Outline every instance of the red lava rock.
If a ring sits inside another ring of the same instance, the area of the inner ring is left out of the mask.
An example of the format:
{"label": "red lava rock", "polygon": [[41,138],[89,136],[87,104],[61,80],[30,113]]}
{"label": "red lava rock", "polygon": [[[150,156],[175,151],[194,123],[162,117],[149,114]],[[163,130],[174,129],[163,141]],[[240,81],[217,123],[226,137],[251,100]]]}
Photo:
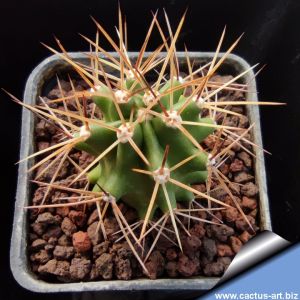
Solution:
{"label": "red lava rock", "polygon": [[90,225],[96,221],[100,220],[99,219],[98,210],[96,209],[94,209],[92,213],[90,215],[87,222],[87,225]]}
{"label": "red lava rock", "polygon": [[[207,219],[207,212],[203,211],[198,211],[198,215],[195,216],[205,220]],[[193,213],[192,214],[193,216]]]}
{"label": "red lava rock", "polygon": [[72,242],[71,238],[64,234],[58,239],[58,245],[63,246],[72,246]]}
{"label": "red lava rock", "polygon": [[45,240],[41,239],[37,239],[33,241],[30,248],[31,250],[35,251],[43,249],[47,243]]}
{"label": "red lava rock", "polygon": [[85,225],[86,221],[86,214],[81,211],[71,210],[68,216],[69,216],[70,220],[77,226],[79,227],[83,227]]}
{"label": "red lava rock", "polygon": [[94,246],[93,249],[93,255],[94,259],[102,255],[102,254],[107,252],[109,248],[110,244],[110,242],[109,241],[105,241],[99,244]]}
{"label": "red lava rock", "polygon": [[39,251],[38,252],[33,254],[30,256],[30,260],[33,262],[38,262],[36,263],[44,264],[50,260],[51,259],[51,255],[45,250],[43,249]]}
{"label": "red lava rock", "polygon": [[249,197],[253,197],[257,195],[258,191],[258,188],[254,183],[250,182],[242,186],[241,191],[241,193],[245,196]]}
{"label": "red lava rock", "polygon": [[39,151],[41,151],[46,149],[50,146],[49,142],[41,141],[37,143],[38,152]]}
{"label": "red lava rock", "polygon": [[230,166],[229,165],[224,163],[225,164],[222,164],[219,168],[219,169],[223,175],[224,174],[226,176],[228,175],[230,170]]}
{"label": "red lava rock", "polygon": [[242,199],[242,204],[241,202],[242,207],[250,210],[253,210],[257,208],[257,200],[252,198],[249,198],[245,196],[243,196]]}
{"label": "red lava rock", "polygon": [[247,168],[252,168],[252,161],[251,157],[247,152],[243,151],[237,154],[238,158],[242,160]]}
{"label": "red lava rock", "polygon": [[[234,195],[239,196],[240,196],[240,185],[236,183],[232,182],[232,183],[229,187],[229,188]],[[241,201],[238,197],[236,197],[240,200],[238,201]]]}
{"label": "red lava rock", "polygon": [[53,237],[53,236],[48,239],[48,244],[56,246],[55,245],[57,244],[58,240],[58,238],[57,237]]}
{"label": "red lava rock", "polygon": [[[191,212],[191,216],[193,216],[199,218],[206,219],[207,217],[207,215],[205,211],[193,211],[195,212]],[[189,219],[187,218],[181,218],[181,222],[187,227],[189,222],[188,223]],[[179,209],[186,209],[187,207],[179,203],[177,205],[178,210]],[[190,228],[193,224],[193,222],[194,221],[190,222]],[[201,204],[196,201],[200,206],[198,207],[197,205],[197,208],[200,208]]]}
{"label": "red lava rock", "polygon": [[[237,229],[241,231],[249,231],[253,233],[253,231],[249,225],[248,223],[243,216],[241,216],[236,220],[235,224]],[[252,217],[248,215],[246,216],[250,224],[251,224],[253,228],[255,224],[255,219]]]}
{"label": "red lava rock", "polygon": [[233,207],[235,207],[235,203],[236,201],[236,203],[241,204],[241,199],[239,197],[235,196],[234,197],[234,198],[235,202],[233,201],[231,197],[232,196],[227,195],[224,199],[224,203]]}
{"label": "red lava rock", "polygon": [[196,255],[199,250],[201,246],[201,240],[197,237],[192,235],[190,236],[189,236],[182,238],[182,243],[183,253],[185,253],[188,257],[192,258]]}
{"label": "red lava rock", "polygon": [[104,226],[106,230],[107,235],[109,238],[109,239],[113,240],[117,238],[117,236],[118,235],[112,236],[112,234],[118,231],[119,229],[118,223],[116,219],[112,217],[106,217],[104,221]]}
{"label": "red lava rock", "polygon": [[215,240],[204,237],[202,241],[201,252],[206,258],[207,260],[211,262],[213,260],[217,253],[217,249]]}
{"label": "red lava rock", "polygon": [[221,224],[223,219],[222,213],[220,211],[217,211],[214,213],[214,217],[212,218],[213,222]]}
{"label": "red lava rock", "polygon": [[258,210],[256,209],[255,209],[251,211],[248,215],[254,218],[255,219],[257,215]]}
{"label": "red lava rock", "polygon": [[35,129],[35,133],[37,137],[43,138],[47,138],[49,137],[49,133],[46,127],[46,122],[45,120],[41,120],[36,124]]}
{"label": "red lava rock", "polygon": [[175,235],[172,235],[174,234],[168,232],[166,235],[170,238],[168,239],[163,236],[160,237],[156,244],[156,248],[157,250],[162,252],[163,253],[169,248],[175,245],[170,241],[177,241]]}
{"label": "red lava rock", "polygon": [[[249,150],[252,150],[252,146],[248,143],[244,141],[242,141],[241,144],[246,148]],[[248,131],[248,133],[244,135],[244,139],[247,140],[251,140],[251,135]]]}
{"label": "red lava rock", "polygon": [[59,276],[64,277],[69,277],[70,273],[69,274],[70,263],[66,261],[58,261],[55,259],[53,259],[49,261],[44,265],[39,266],[38,271],[39,273],[44,274],[50,274]]}
{"label": "red lava rock", "polygon": [[178,276],[177,263],[173,261],[169,261],[166,265],[166,271],[169,277],[173,278]]}
{"label": "red lava rock", "polygon": [[[232,111],[240,114],[244,114],[244,107],[242,106],[233,106],[231,109]],[[241,100],[245,100],[244,94],[243,94],[240,96],[241,95],[237,96],[242,98],[237,98]],[[240,93],[239,90],[238,93]]]}
{"label": "red lava rock", "polygon": [[[54,161],[52,160],[48,160],[39,167],[37,169],[37,176],[39,176],[39,180],[45,182],[50,182],[50,181],[54,176],[55,175],[60,162],[60,160],[59,160],[50,166],[47,170],[47,172],[45,172],[41,175],[40,175],[43,171],[46,168]],[[68,173],[68,168],[70,164],[68,160],[65,160],[59,170],[59,171],[56,176],[56,180],[58,180],[62,179],[66,177]]]}
{"label": "red lava rock", "polygon": [[136,278],[140,278],[144,277],[143,269],[142,268],[139,263],[135,257],[131,257],[130,260],[132,270],[133,274],[133,277]]}
{"label": "red lava rock", "polygon": [[72,279],[77,281],[80,280],[86,279],[91,270],[92,264],[91,266],[91,261],[85,258],[73,258],[71,262],[70,269],[70,274]]}
{"label": "red lava rock", "polygon": [[53,252],[53,255],[56,259],[61,260],[67,260],[71,258],[74,254],[74,248],[69,246],[58,246],[60,245],[56,246]]}
{"label": "red lava rock", "polygon": [[213,149],[216,142],[216,138],[217,140],[216,136],[212,135],[209,135],[209,136],[205,138],[203,142],[208,148],[212,150]]}
{"label": "red lava rock", "polygon": [[81,253],[86,252],[91,249],[92,243],[91,245],[91,241],[87,233],[88,232],[79,231],[75,233],[74,233],[72,238],[73,242],[74,249],[78,252]]}
{"label": "red lava rock", "polygon": [[184,254],[180,253],[178,262],[177,267],[178,272],[183,276],[185,277],[189,277],[196,274],[200,267],[200,265],[199,260],[195,258],[192,260],[191,260],[186,256]]}
{"label": "red lava rock", "polygon": [[[42,200],[43,202],[44,196],[45,194],[47,189],[44,187],[40,187],[34,192],[34,196],[32,200],[33,204],[33,205],[37,205],[41,204]],[[46,204],[47,203],[51,196],[51,191],[50,191],[45,199]]]}
{"label": "red lava rock", "polygon": [[52,252],[55,247],[54,245],[48,244],[43,248],[49,253]]}
{"label": "red lava rock", "polygon": [[83,169],[85,169],[92,161],[93,163],[94,158],[95,157],[91,155],[84,151],[83,150],[79,158],[79,166]]}
{"label": "red lava rock", "polygon": [[166,257],[168,261],[173,261],[177,259],[177,253],[175,249],[173,248],[168,248],[166,252]]}
{"label": "red lava rock", "polygon": [[230,171],[233,172],[238,172],[243,170],[244,168],[244,166],[243,161],[242,161],[238,159],[233,159],[235,160],[231,163],[230,167]]}
{"label": "red lava rock", "polygon": [[227,194],[227,193],[224,189],[220,188],[216,188],[218,189],[211,191],[211,196],[216,199],[222,200]]}
{"label": "red lava rock", "polygon": [[49,225],[53,224],[57,224],[57,220],[52,214],[48,212],[44,212],[44,213],[38,215],[37,220],[36,218],[36,223],[40,223]]}
{"label": "red lava rock", "polygon": [[242,247],[242,242],[239,240],[240,239],[234,236],[232,236],[229,238],[229,242],[232,249],[235,253],[238,253],[241,247]]}
{"label": "red lava rock", "polygon": [[58,87],[56,88],[51,90],[48,94],[49,95],[47,95],[50,100],[52,100],[62,97],[62,95],[59,88]]}
{"label": "red lava rock", "polygon": [[[226,117],[224,122],[223,125],[225,126],[238,127],[239,119],[239,117],[237,116],[229,116],[227,117]],[[231,141],[230,142],[231,144]]]}
{"label": "red lava rock", "polygon": [[224,84],[233,79],[233,76],[231,75],[220,75],[217,74],[213,75],[211,79],[212,81],[217,83]]}
{"label": "red lava rock", "polygon": [[31,262],[31,267],[33,272],[36,273],[37,273],[40,265],[39,263]]}
{"label": "red lava rock", "polygon": [[193,185],[193,188],[202,193],[206,192],[206,186],[203,184],[195,184],[197,185]]}
{"label": "red lava rock", "polygon": [[[62,203],[66,202],[67,203],[68,201],[64,199],[61,198],[65,198],[69,196],[69,194],[65,192],[59,191],[58,190],[53,192],[51,198],[51,202],[55,204],[56,203]],[[63,208],[67,208],[69,211],[69,207],[60,207]]]}
{"label": "red lava rock", "polygon": [[68,216],[70,210],[69,207],[65,206],[66,207],[60,207],[56,208],[56,213],[62,217],[63,217],[63,218]]}
{"label": "red lava rock", "polygon": [[37,234],[33,233],[29,233],[29,241],[32,242],[39,238]]}
{"label": "red lava rock", "polygon": [[132,252],[130,248],[127,243],[128,242],[124,242],[122,243],[114,244],[113,246],[113,250],[116,250],[117,254],[118,257],[123,259],[130,258],[132,256]]}
{"label": "red lava rock", "polygon": [[[98,222],[94,222],[88,227],[87,232],[88,235],[93,245],[96,245],[100,243],[103,239],[100,226],[99,228],[98,226]],[[98,232],[97,230],[98,228]]]}
{"label": "red lava rock", "polygon": [[[85,207],[89,206],[87,205],[89,204],[84,205],[86,204],[83,204],[79,205],[75,205],[70,208],[73,210],[84,212],[85,211]],[[74,203],[74,200],[70,200],[67,202],[71,203]]]}
{"label": "red lava rock", "polygon": [[228,237],[234,234],[234,229],[226,225],[209,225],[211,226],[207,226],[208,234],[209,237],[213,237],[217,239],[222,242],[223,242],[227,241]]}
{"label": "red lava rock", "polygon": [[231,208],[226,208],[226,209],[222,211],[222,215],[223,215],[225,221],[229,223],[235,222],[235,221],[238,217],[239,213],[237,209],[233,207],[229,207]]}
{"label": "red lava rock", "polygon": [[107,280],[112,279],[113,275],[113,263],[112,254],[104,253],[96,260],[96,267],[99,273],[99,275],[101,275],[103,279]]}
{"label": "red lava rock", "polygon": [[214,262],[206,265],[203,269],[203,273],[207,276],[219,276],[223,274],[225,267],[224,269],[224,264],[223,264],[219,262]]}
{"label": "red lava rock", "polygon": [[[72,86],[69,81],[61,80],[60,79],[60,83],[62,90],[64,90],[66,92],[70,92],[72,90]],[[60,88],[59,91],[57,98],[61,97]],[[78,86],[79,85],[75,86],[75,90],[77,91],[78,90]],[[59,86],[55,87],[58,88],[58,87]]]}
{"label": "red lava rock", "polygon": [[240,240],[244,243],[248,242],[253,236],[249,234],[249,233],[248,231],[244,231],[239,237]]}
{"label": "red lava rock", "polygon": [[[63,220],[61,216],[57,214],[54,216],[55,220],[56,223],[54,224],[59,224],[57,225],[61,224],[62,220]],[[55,213],[56,210],[53,208],[52,207],[53,211],[51,212]]]}
{"label": "red lava rock", "polygon": [[[74,180],[77,175],[75,174],[72,175],[64,179],[60,180],[61,185],[65,186],[69,186]],[[74,183],[73,182],[72,187],[77,189],[82,188],[84,188],[85,184],[85,182],[83,181],[78,181]],[[73,193],[68,196],[72,197],[78,197],[78,194],[74,193]],[[71,200],[67,202],[74,202],[74,200]],[[76,207],[78,206],[77,204]]]}
{"label": "red lava rock", "polygon": [[130,280],[132,276],[132,271],[130,261],[129,259],[123,259],[117,258],[115,261],[115,274],[118,279],[123,280]]}
{"label": "red lava rock", "polygon": [[240,172],[239,172],[235,174],[234,178],[234,182],[241,184],[248,182],[252,180],[253,180],[254,177],[246,172],[244,171]]}
{"label": "red lava rock", "polygon": [[217,262],[223,264],[224,268],[224,271],[228,268],[232,261],[232,258],[230,257],[219,257],[217,260]]}
{"label": "red lava rock", "polygon": [[162,275],[164,271],[165,263],[165,261],[163,257],[159,251],[153,251],[150,256],[148,260],[145,264],[146,267],[149,273],[150,280],[151,279],[155,279]]}
{"label": "red lava rock", "polygon": [[198,223],[199,224],[195,224],[190,230],[190,234],[193,235],[197,236],[199,239],[203,238],[206,232],[205,227],[204,229],[203,225]]}
{"label": "red lava rock", "polygon": [[73,236],[71,235],[77,231],[77,228],[75,224],[67,217],[65,217],[62,222],[61,227],[62,231],[68,236]]}
{"label": "red lava rock", "polygon": [[62,232],[61,228],[59,227],[61,226],[56,225],[53,225],[49,226],[44,234],[42,235],[43,239],[48,241],[51,237],[59,238],[61,236]]}
{"label": "red lava rock", "polygon": [[243,115],[241,116],[239,116],[239,122],[238,126],[241,128],[247,128],[249,125],[249,120],[247,116]]}
{"label": "red lava rock", "polygon": [[93,263],[92,268],[90,272],[90,276],[89,279],[93,281],[99,278],[100,276],[99,272],[95,264],[94,265]]}
{"label": "red lava rock", "polygon": [[[173,234],[169,232],[165,232],[165,235],[168,236],[169,239],[168,240],[165,236],[161,236],[157,242],[156,247],[156,249],[164,253],[166,250],[167,249],[175,245],[171,242],[174,241],[176,241],[176,236]],[[153,237],[155,237],[155,233],[152,234],[154,234]],[[169,228],[170,230],[170,227]]]}
{"label": "red lava rock", "polygon": [[[50,133],[48,134],[55,135],[57,130],[56,129],[53,125],[47,122],[45,124],[45,129]],[[54,136],[53,137],[54,139]]]}
{"label": "red lava rock", "polygon": [[217,247],[217,255],[221,257],[226,257],[230,256],[229,257],[234,255],[234,253],[229,245],[225,244],[218,244]]}

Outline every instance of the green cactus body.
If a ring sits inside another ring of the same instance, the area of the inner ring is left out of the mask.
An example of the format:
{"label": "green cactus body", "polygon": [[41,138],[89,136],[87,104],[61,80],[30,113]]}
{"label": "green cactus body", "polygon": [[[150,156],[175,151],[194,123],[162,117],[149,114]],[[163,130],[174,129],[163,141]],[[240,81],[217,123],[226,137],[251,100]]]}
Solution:
{"label": "green cactus body", "polygon": [[[205,181],[207,176],[207,155],[205,151],[200,151],[178,128],[168,126],[162,117],[153,115],[150,119],[144,116],[144,120],[137,124],[134,128],[132,139],[143,153],[149,162],[149,166],[142,160],[128,142],[120,143],[100,161],[98,165],[89,173],[89,180],[94,186],[94,191],[99,191],[101,187],[112,195],[118,200],[121,199],[130,206],[136,209],[140,218],[144,219],[149,203],[155,182],[152,176],[137,173],[131,170],[135,168],[146,169],[152,172],[160,168],[166,146],[169,145],[169,152],[165,166],[169,168],[190,156],[200,153],[187,163],[171,173],[171,177],[187,185]],[[93,155],[98,156],[118,139],[116,132],[96,125],[90,125],[91,136],[84,142],[77,144],[78,149],[86,151]],[[102,85],[98,91],[101,96],[94,95],[92,99],[102,112],[104,121],[109,125],[118,128],[122,125],[110,91],[106,86]],[[119,105],[125,120],[129,122],[131,112],[134,108],[133,122],[137,119],[139,110],[147,107],[144,103],[143,98],[146,92],[142,92],[133,96],[123,103],[119,101]],[[194,197],[192,192],[185,190],[166,181],[166,185],[172,208],[176,208],[176,201],[191,201]],[[200,117],[201,108],[192,100],[181,115],[182,120],[212,124],[212,119]],[[193,137],[199,143],[215,130],[211,127],[207,127],[186,125],[185,128]],[[168,206],[162,189],[160,187],[151,216],[157,208],[161,209],[164,213],[168,211]],[[183,89],[173,91],[173,111],[179,109],[186,100]],[[170,108],[170,95],[167,91],[170,87],[170,80],[160,89],[159,93],[166,93],[159,99],[168,112]],[[156,104],[152,110],[164,116],[160,106]],[[134,81],[127,80],[126,84],[129,88]],[[173,80],[172,86],[180,85],[179,81]]]}

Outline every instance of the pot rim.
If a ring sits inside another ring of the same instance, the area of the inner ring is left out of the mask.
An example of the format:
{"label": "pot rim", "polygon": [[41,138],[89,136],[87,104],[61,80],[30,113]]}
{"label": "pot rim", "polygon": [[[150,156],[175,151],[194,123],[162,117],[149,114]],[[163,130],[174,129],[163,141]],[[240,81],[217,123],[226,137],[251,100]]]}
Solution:
{"label": "pot rim", "polygon": [[[146,279],[135,279],[127,281],[118,280],[70,283],[49,283],[38,279],[36,275],[31,272],[29,268],[26,250],[27,246],[27,237],[25,233],[27,228],[27,212],[23,210],[29,198],[29,176],[27,171],[32,163],[29,161],[19,164],[14,219],[10,252],[10,264],[11,270],[16,281],[23,287],[31,291],[44,293],[49,292],[80,292],[84,291],[149,290],[208,290],[215,286],[220,278],[218,277],[206,277],[200,276],[187,279],[158,279],[154,280]],[[24,102],[28,104],[32,104],[36,101],[38,94],[45,82],[44,73],[56,71],[58,66],[69,66],[59,56],[55,54],[43,60],[32,72],[27,81],[24,94]],[[260,230],[272,230],[270,216],[266,180],[266,175],[263,151],[255,147],[256,160],[255,161],[255,176],[259,189],[259,198]],[[23,108],[22,117],[21,142],[20,153],[21,158],[28,156],[33,150],[33,140],[34,116],[27,110]],[[247,112],[251,123],[255,123],[255,128],[252,132],[254,143],[262,148],[262,142],[259,109],[257,106],[247,107]],[[230,54],[224,63],[233,66],[238,73],[250,68],[250,66],[244,59],[239,56],[234,54]],[[252,94],[246,93],[247,100],[258,101],[257,96],[256,82],[253,70],[250,70],[243,78],[248,84]],[[199,61],[206,60],[214,56],[214,52],[189,52],[190,57]],[[76,60],[83,60],[88,58],[83,52],[69,52],[70,57]],[[179,61],[185,62],[185,52],[177,52]],[[137,58],[138,52],[129,52],[129,58]],[[109,52],[116,58],[118,53]],[[145,52],[146,57],[150,52]],[[161,56],[166,55],[162,51]],[[225,54],[220,53],[219,57]]]}

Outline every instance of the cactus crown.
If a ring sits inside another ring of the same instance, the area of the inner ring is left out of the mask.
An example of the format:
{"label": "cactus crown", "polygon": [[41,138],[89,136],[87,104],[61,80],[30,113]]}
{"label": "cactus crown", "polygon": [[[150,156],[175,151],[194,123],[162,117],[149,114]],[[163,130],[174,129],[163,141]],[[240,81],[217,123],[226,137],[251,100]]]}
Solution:
{"label": "cactus crown", "polygon": [[[217,101],[218,93],[224,90],[237,90],[246,91],[246,85],[233,83],[254,68],[245,71],[229,81],[221,84],[210,80],[240,39],[233,44],[223,56],[219,57],[219,52],[225,33],[224,29],[214,57],[206,65],[194,70],[186,50],[186,58],[189,74],[181,77],[180,68],[176,54],[176,44],[185,16],[183,16],[175,32],[172,32],[167,15],[165,15],[168,26],[168,39],[164,34],[155,14],[137,59],[134,63],[128,58],[126,29],[119,11],[118,43],[114,42],[101,25],[94,20],[98,29],[95,42],[84,36],[94,50],[89,55],[91,66],[83,65],[71,58],[57,39],[61,53],[48,46],[45,46],[58,55],[73,67],[90,88],[84,91],[75,91],[74,86],[72,96],[63,96],[46,104],[41,97],[42,105],[31,106],[21,102],[12,96],[14,100],[32,111],[56,124],[61,130],[63,140],[56,145],[32,155],[28,158],[51,152],[42,162],[53,159],[63,162],[73,147],[91,153],[95,158],[84,170],[80,170],[72,184],[87,177],[90,188],[79,190],[73,187],[55,184],[56,176],[48,183],[39,183],[54,189],[69,190],[89,198],[79,203],[96,202],[100,212],[100,227],[106,237],[102,220],[108,205],[111,205],[121,229],[140,263],[143,264],[132,243],[132,237],[139,246],[147,233],[147,229],[156,211],[161,211],[163,216],[159,221],[163,226],[170,217],[180,248],[181,244],[177,226],[178,216],[185,217],[191,216],[177,209],[177,202],[191,203],[196,196],[207,200],[209,206],[202,208],[209,212],[215,204],[222,208],[228,205],[212,197],[193,188],[191,184],[208,181],[208,187],[213,174],[226,186],[217,168],[226,159],[227,153],[233,145],[242,140],[252,127],[244,129],[220,125],[216,124],[216,112],[239,115],[226,109],[227,105],[257,104],[245,101],[232,103]],[[136,210],[141,220],[141,229],[139,238],[135,235],[115,203],[121,199]],[[211,133],[222,142],[222,136],[231,135],[233,143],[221,151],[218,146],[209,152],[201,146],[201,142]],[[144,55],[151,34],[156,26],[162,38],[162,45],[146,57]],[[79,111],[59,110],[51,107],[51,102],[59,102],[65,105],[67,101],[75,99]],[[99,45],[99,33],[103,34],[118,54],[117,59]],[[87,114],[87,98],[91,99],[101,112],[103,118],[99,119]],[[152,82],[147,77],[149,73],[159,68],[158,74]],[[107,73],[106,67],[114,68],[115,72]],[[31,170],[35,169],[42,164],[38,162]],[[204,109],[208,117],[201,117]],[[101,201],[105,203],[104,207],[99,205]],[[165,48],[166,54],[160,55]]]}

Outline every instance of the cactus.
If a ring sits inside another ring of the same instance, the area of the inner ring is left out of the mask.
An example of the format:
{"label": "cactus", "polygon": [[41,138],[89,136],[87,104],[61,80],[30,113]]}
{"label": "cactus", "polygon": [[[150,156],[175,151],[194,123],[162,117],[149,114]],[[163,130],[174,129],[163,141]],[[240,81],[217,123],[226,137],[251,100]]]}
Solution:
{"label": "cactus", "polygon": [[[220,59],[218,56],[225,32],[223,32],[215,55],[209,63],[193,71],[187,51],[186,58],[189,72],[188,76],[181,77],[175,47],[185,16],[184,14],[174,34],[169,27],[169,41],[162,31],[155,14],[144,43],[135,63],[129,60],[127,50],[124,24],[119,10],[118,46],[99,23],[94,20],[98,29],[95,42],[84,36],[94,50],[89,55],[92,66],[84,66],[70,57],[58,40],[59,52],[48,46],[45,46],[69,63],[85,81],[90,89],[83,91],[74,91],[72,96],[65,96],[47,103],[41,98],[42,105],[31,106],[23,103],[11,95],[14,100],[59,127],[63,135],[63,142],[27,157],[32,158],[50,151],[46,158],[32,167],[31,172],[46,161],[52,159],[60,162],[58,169],[73,148],[86,151],[96,158],[85,169],[80,171],[70,186],[57,185],[55,175],[50,183],[39,183],[48,187],[47,192],[51,189],[69,190],[91,198],[78,203],[95,202],[99,209],[100,227],[106,237],[103,219],[107,206],[111,205],[121,229],[129,245],[146,272],[143,262],[133,246],[132,238],[140,246],[153,216],[158,212],[163,216],[159,221],[164,226],[169,216],[177,238],[178,247],[182,248],[177,224],[178,217],[191,217],[177,210],[178,202],[190,204],[196,195],[207,200],[208,206],[202,208],[209,212],[213,204],[219,207],[225,207],[229,205],[193,188],[191,184],[208,181],[209,187],[212,174],[220,177],[215,163],[221,161],[228,150],[248,133],[252,127],[246,129],[217,125],[215,118],[215,113],[238,114],[226,109],[227,105],[257,104],[253,102],[240,101],[230,102],[216,102],[215,98],[220,91],[228,89],[244,91],[245,86],[239,87],[232,84],[252,69],[250,68],[224,84],[210,82],[211,78],[238,43],[239,38]],[[201,142],[212,133],[219,139],[225,131],[235,135],[231,145],[221,151],[216,147],[210,152],[201,146]],[[116,205],[120,199],[136,210],[140,219],[141,228],[139,237],[135,234]],[[163,43],[145,59],[143,57],[154,26],[159,30]],[[50,102],[60,102],[64,104],[71,99],[76,100],[78,111],[60,110],[51,107]],[[118,54],[117,59],[99,46],[99,32],[104,35]],[[87,98],[91,99],[102,113],[102,119],[97,119],[87,114]],[[71,185],[86,177],[88,181],[87,189],[76,189]],[[200,117],[204,109],[209,111],[208,117]],[[158,76],[153,76],[153,70],[160,67]],[[102,200],[106,205],[102,212],[99,204]],[[45,205],[43,200],[40,207],[50,207],[55,205]],[[159,55],[164,48],[167,53],[163,56]],[[113,68],[114,72],[105,71],[108,67]],[[147,79],[152,73],[153,83]],[[262,102],[258,104],[275,104],[270,102]],[[214,222],[200,219],[198,221]],[[168,25],[169,21],[165,14]]]}
{"label": "cactus", "polygon": [[[172,172],[172,177],[188,185],[199,182],[205,182],[207,175],[207,154],[196,145],[214,131],[213,127],[202,127],[186,126],[187,133],[194,139],[194,143],[187,137],[181,129],[182,121],[199,122],[206,124],[214,124],[212,119],[199,117],[201,110],[195,102],[191,102],[182,114],[178,116],[177,111],[187,99],[183,94],[183,90],[179,90],[173,97],[173,108],[169,106],[170,95],[166,96],[161,102],[164,106],[163,110],[159,107],[153,116],[145,113],[149,99],[153,99],[152,95],[146,92],[142,92],[124,100],[117,99],[116,103],[120,108],[120,118],[115,107],[113,97],[126,92],[119,90],[112,95],[104,96],[92,96],[93,100],[103,113],[103,119],[108,125],[114,127],[117,131],[102,127],[96,124],[91,126],[87,132],[89,137],[83,142],[76,144],[77,148],[88,152],[98,157],[109,147],[114,146],[111,152],[104,156],[97,166],[89,174],[89,179],[95,186],[95,190],[99,190],[99,186],[115,197],[117,201],[121,199],[136,209],[140,218],[144,220],[150,200],[146,195],[151,195],[154,183],[166,184],[166,188],[170,197],[171,207],[175,209],[177,201],[190,201],[194,198],[192,192],[182,192],[182,189],[169,184],[167,179],[170,175],[170,167],[191,156],[195,157],[188,163]],[[157,207],[166,213],[169,209],[161,189],[157,194],[155,206],[151,215]],[[134,170],[139,168],[143,168],[153,173],[153,176],[143,176]],[[159,91],[159,95],[170,86],[169,80]],[[108,93],[106,85],[98,88],[99,93]],[[164,151],[167,146],[169,150],[164,161]],[[125,81],[125,86],[128,87],[128,81]],[[175,85],[179,82],[174,80]]]}

